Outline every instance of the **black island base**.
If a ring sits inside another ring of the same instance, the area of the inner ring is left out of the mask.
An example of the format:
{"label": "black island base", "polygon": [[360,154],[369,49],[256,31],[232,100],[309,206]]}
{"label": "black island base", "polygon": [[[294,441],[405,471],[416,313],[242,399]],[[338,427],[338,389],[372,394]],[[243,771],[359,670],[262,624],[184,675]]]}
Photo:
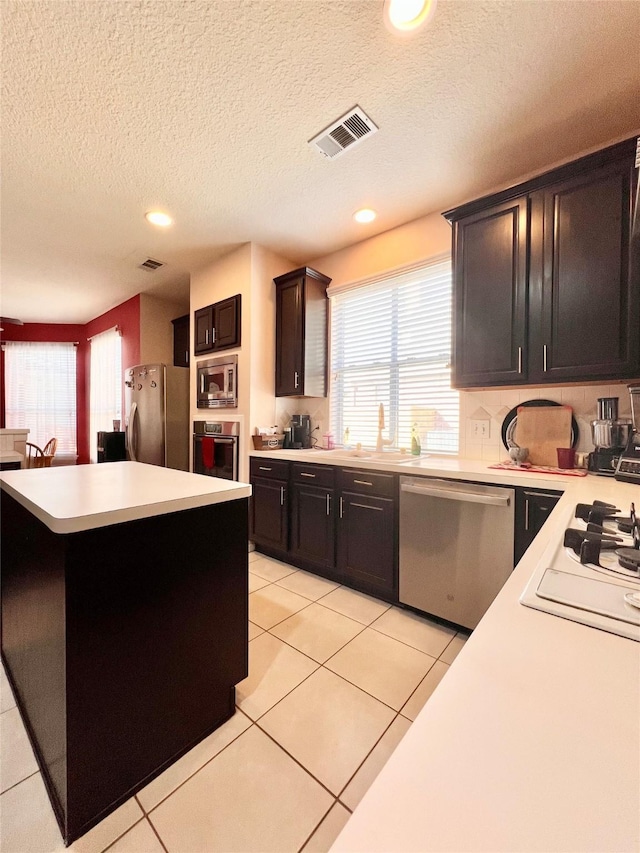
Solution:
{"label": "black island base", "polygon": [[45,782],[66,845],[72,843],[235,713],[235,685],[248,674],[248,499],[244,498],[74,533],[56,534],[4,491],[2,497],[2,657]]}

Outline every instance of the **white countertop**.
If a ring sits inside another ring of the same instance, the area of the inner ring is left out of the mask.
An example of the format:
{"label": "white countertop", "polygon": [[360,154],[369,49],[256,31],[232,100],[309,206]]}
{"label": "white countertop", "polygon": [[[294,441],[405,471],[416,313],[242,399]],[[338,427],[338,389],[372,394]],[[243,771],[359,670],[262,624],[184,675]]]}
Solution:
{"label": "white countertop", "polygon": [[[640,851],[640,643],[522,606],[518,599],[548,547],[562,536],[570,506],[595,499],[609,501],[626,510],[632,499],[640,509],[640,487],[590,475],[584,478],[553,478],[565,492],[541,533],[535,540],[337,839],[331,853],[390,851],[509,851],[594,851]],[[474,466],[460,461],[461,468],[476,480]],[[495,471],[504,483],[511,472]]]}
{"label": "white countertop", "polygon": [[134,462],[124,462],[6,471],[0,473],[0,486],[55,533],[71,533],[218,503],[250,497],[251,487],[247,484]]}
{"label": "white countertop", "polygon": [[457,457],[431,456],[412,457],[407,453],[407,461],[394,461],[384,462],[365,457],[349,457],[345,458],[320,450],[289,450],[280,450],[250,451],[250,457],[280,459],[284,461],[326,464],[341,467],[367,468],[413,476],[441,477],[451,479],[471,480],[489,484],[510,484],[515,486],[536,487],[561,491],[571,483],[590,478],[577,477],[573,475],[562,475],[530,472],[523,468],[503,469],[490,469],[486,461],[461,459]]}

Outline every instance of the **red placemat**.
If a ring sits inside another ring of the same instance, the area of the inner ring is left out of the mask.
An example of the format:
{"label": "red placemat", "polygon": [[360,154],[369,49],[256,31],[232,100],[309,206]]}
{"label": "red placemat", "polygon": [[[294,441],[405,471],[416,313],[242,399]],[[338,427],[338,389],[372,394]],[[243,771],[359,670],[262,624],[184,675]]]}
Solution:
{"label": "red placemat", "polygon": [[579,477],[583,477],[587,475],[588,471],[584,469],[565,469],[554,467],[533,466],[526,463],[518,466],[510,462],[504,462],[487,466],[491,469],[522,471],[537,473],[554,474]]}

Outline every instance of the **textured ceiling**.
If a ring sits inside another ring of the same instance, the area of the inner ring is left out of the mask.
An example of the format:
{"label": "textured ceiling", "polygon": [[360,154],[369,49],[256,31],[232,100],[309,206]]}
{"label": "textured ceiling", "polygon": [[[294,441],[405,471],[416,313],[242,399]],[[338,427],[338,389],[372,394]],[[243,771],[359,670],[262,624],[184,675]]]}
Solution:
{"label": "textured ceiling", "polygon": [[[431,27],[410,40],[394,38],[383,26],[381,0],[153,0],[3,1],[2,314],[33,322],[85,322],[141,290],[176,299],[186,295],[190,271],[244,242],[253,240],[301,263],[428,213],[442,210],[577,153],[637,131],[640,124],[640,2],[619,0],[440,0]],[[379,126],[381,132],[333,162],[322,159],[305,142],[357,102]],[[145,223],[143,212],[158,207],[173,214],[176,225],[164,232]],[[358,226],[350,216],[361,205],[377,208],[380,217],[369,226]],[[136,268],[148,255],[167,263],[155,274]]]}

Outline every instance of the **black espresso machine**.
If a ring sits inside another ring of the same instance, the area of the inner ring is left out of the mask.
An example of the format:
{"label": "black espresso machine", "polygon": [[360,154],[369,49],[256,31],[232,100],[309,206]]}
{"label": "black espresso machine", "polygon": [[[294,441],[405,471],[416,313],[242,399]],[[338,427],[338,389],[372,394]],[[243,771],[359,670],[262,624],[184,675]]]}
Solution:
{"label": "black espresso machine", "polygon": [[640,484],[640,385],[629,386],[633,427],[625,448],[620,454],[615,473],[615,479],[622,481]]}

